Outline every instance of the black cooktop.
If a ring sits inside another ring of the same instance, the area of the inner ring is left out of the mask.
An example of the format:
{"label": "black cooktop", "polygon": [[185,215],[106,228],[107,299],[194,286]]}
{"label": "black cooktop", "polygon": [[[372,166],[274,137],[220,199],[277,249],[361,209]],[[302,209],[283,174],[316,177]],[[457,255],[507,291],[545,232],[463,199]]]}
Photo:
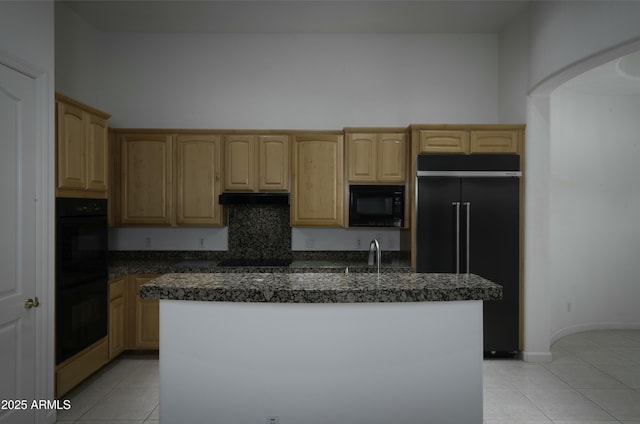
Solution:
{"label": "black cooktop", "polygon": [[282,267],[289,266],[292,260],[288,259],[271,258],[265,259],[253,259],[237,258],[235,259],[230,259],[224,260],[218,263],[218,266],[225,267],[244,267],[248,266],[263,267]]}

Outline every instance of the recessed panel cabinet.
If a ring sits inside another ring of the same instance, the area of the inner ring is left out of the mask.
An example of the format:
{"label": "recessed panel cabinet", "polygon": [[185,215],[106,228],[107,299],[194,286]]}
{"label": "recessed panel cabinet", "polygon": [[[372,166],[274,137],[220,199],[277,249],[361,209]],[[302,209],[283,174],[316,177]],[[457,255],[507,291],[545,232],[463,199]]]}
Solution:
{"label": "recessed panel cabinet", "polygon": [[128,318],[128,327],[129,339],[128,348],[135,350],[157,350],[159,347],[159,300],[142,299],[140,296],[140,286],[154,278],[158,277],[158,275],[129,275],[128,285],[130,304]]}
{"label": "recessed panel cabinet", "polygon": [[113,359],[125,350],[126,342],[126,299],[125,295],[126,283],[126,278],[122,277],[109,282],[109,306],[108,310],[109,315],[108,320],[109,325],[108,329],[109,341],[109,360]]}
{"label": "recessed panel cabinet", "polygon": [[222,165],[221,150],[221,137],[217,135],[177,135],[177,196],[176,200],[177,225],[218,225],[223,223],[221,208],[218,202],[218,196],[221,190],[221,169]]}
{"label": "recessed panel cabinet", "polygon": [[493,153],[518,154],[520,141],[519,130],[501,129],[492,130],[488,129],[457,130],[453,129],[433,130],[420,130],[418,133],[418,153],[449,153],[472,154]]}
{"label": "recessed panel cabinet", "polygon": [[290,186],[290,145],[289,136],[283,135],[234,135],[225,136],[225,180],[224,185],[225,191],[245,191],[249,192],[264,191],[288,191]]}
{"label": "recessed panel cabinet", "polygon": [[222,161],[222,140],[220,135],[207,133],[135,133],[117,132],[114,151],[118,160],[114,167],[115,181],[115,225],[149,225],[164,226],[187,225],[213,226],[224,225],[224,220],[221,207],[217,202],[221,189]]}
{"label": "recessed panel cabinet", "polygon": [[419,133],[419,142],[418,153],[467,153],[469,150],[469,132],[462,130],[421,130]]}
{"label": "recessed panel cabinet", "polygon": [[290,140],[289,136],[281,135],[264,135],[258,137],[258,189],[261,191],[290,191]]}
{"label": "recessed panel cabinet", "polygon": [[341,227],[344,223],[343,214],[344,195],[343,140],[343,135],[295,135],[293,145],[291,207],[291,225],[296,226],[316,226]]}
{"label": "recessed panel cabinet", "polygon": [[109,155],[108,134],[107,122],[109,115],[78,102],[62,95],[56,93],[56,158],[56,196],[63,197],[107,198],[108,186]]}
{"label": "recessed panel cabinet", "polygon": [[377,183],[405,182],[406,178],[407,144],[406,146],[406,133],[347,133],[346,137],[347,149],[347,173],[349,182],[368,182]]}
{"label": "recessed panel cabinet", "polygon": [[120,134],[118,138],[117,151],[119,162],[118,173],[119,181],[116,192],[117,203],[116,224],[135,225],[171,225],[172,219],[173,150],[173,136],[166,134]]}

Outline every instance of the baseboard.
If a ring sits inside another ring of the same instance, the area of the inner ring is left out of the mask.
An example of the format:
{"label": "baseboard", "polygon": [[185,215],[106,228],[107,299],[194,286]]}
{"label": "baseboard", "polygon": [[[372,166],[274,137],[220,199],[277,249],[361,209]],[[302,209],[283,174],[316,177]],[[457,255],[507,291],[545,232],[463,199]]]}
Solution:
{"label": "baseboard", "polygon": [[583,323],[565,327],[556,331],[551,337],[550,344],[552,344],[556,341],[562,338],[570,335],[587,331],[610,330],[640,330],[640,322],[600,322],[596,323]]}
{"label": "baseboard", "polygon": [[539,363],[547,363],[552,362],[552,356],[551,352],[530,352],[524,351],[520,354],[524,362]]}

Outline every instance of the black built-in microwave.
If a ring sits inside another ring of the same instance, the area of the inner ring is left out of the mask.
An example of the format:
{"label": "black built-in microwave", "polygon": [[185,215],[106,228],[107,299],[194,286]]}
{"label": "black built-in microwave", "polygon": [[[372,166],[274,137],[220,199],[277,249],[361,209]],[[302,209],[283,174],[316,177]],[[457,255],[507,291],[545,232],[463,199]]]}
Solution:
{"label": "black built-in microwave", "polygon": [[349,208],[349,227],[393,227],[400,228],[404,227],[405,203],[405,187],[401,185],[350,185]]}

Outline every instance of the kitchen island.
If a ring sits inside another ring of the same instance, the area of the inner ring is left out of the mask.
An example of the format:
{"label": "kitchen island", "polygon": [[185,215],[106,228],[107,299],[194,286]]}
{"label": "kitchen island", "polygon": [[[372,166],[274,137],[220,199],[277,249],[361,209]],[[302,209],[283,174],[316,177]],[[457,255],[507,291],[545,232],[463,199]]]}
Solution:
{"label": "kitchen island", "polygon": [[204,274],[166,274],[142,286],[141,298],[160,299],[160,418],[162,422],[249,424],[276,422],[281,424],[360,423],[482,423],[482,302],[501,299],[501,286],[475,275],[392,273],[375,274],[301,273]]}

